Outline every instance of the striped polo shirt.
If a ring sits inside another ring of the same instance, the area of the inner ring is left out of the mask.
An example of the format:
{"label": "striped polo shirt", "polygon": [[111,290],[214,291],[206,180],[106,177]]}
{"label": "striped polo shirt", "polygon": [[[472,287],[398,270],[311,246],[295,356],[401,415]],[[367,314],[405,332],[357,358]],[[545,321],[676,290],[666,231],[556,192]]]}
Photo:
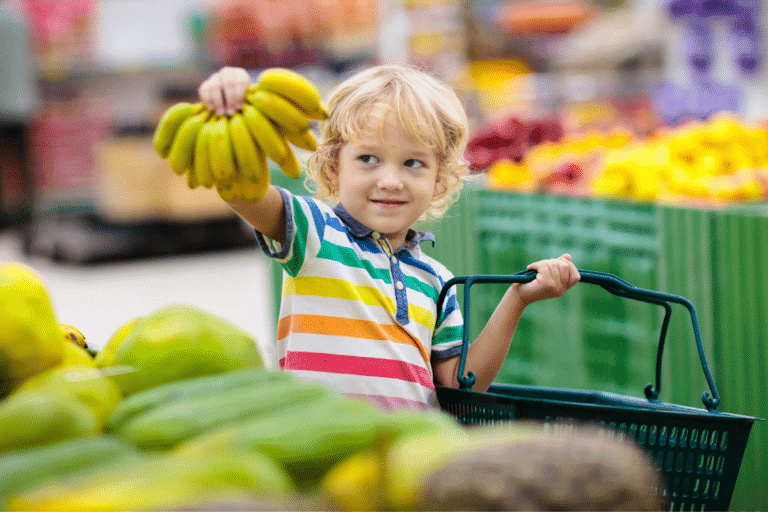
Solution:
{"label": "striped polo shirt", "polygon": [[437,360],[456,356],[460,353],[463,320],[457,304],[455,287],[451,291],[445,302],[441,319],[436,319],[436,303],[443,284],[453,276],[444,266],[421,251],[419,242],[434,241],[432,234],[411,230],[408,244],[393,253],[386,239],[353,219],[340,204],[332,208],[323,202],[278,188],[283,197],[286,216],[286,243],[281,245],[257,232],[257,240],[262,250],[283,267],[283,289],[277,331],[277,354],[280,367],[302,379],[321,382],[346,395],[367,399],[385,408],[429,408],[437,406],[432,364]]}

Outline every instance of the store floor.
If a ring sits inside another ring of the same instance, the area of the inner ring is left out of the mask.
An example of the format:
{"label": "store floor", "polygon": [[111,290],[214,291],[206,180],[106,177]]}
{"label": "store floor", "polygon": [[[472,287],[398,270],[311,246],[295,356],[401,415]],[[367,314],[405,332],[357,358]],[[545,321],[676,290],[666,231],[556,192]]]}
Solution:
{"label": "store floor", "polygon": [[19,238],[11,232],[0,232],[0,261],[18,261],[30,265],[41,274],[49,290],[60,322],[74,326],[83,333],[89,345],[99,348],[124,323],[137,316],[144,315],[169,304],[180,303],[195,306],[226,319],[253,335],[269,362],[273,359],[272,336],[274,325],[269,260],[255,248],[242,249],[80,266],[54,262],[47,258],[24,255]]}

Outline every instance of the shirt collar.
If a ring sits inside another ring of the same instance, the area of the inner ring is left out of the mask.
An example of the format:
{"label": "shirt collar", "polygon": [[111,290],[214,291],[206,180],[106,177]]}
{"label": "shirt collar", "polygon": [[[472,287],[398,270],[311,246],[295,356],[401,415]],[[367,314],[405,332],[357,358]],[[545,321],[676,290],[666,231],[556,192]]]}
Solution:
{"label": "shirt collar", "polygon": [[[347,227],[350,233],[357,238],[364,238],[370,236],[374,231],[367,227],[352,217],[346,210],[340,202],[333,209],[334,213],[338,216]],[[431,242],[434,248],[435,242],[435,238],[432,232],[418,231],[410,228],[406,238],[407,242],[402,249],[409,249],[417,245],[422,242],[427,241]]]}

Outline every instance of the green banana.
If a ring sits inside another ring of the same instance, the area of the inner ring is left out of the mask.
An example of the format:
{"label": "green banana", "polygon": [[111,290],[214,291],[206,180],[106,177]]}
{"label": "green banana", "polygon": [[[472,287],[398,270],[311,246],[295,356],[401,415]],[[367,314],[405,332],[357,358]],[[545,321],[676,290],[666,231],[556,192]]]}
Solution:
{"label": "green banana", "polygon": [[193,168],[193,162],[195,141],[198,133],[207,120],[210,115],[210,111],[205,110],[188,118],[182,123],[172,144],[168,156],[168,161],[171,168],[175,174],[180,175]]}
{"label": "green banana", "polygon": [[194,104],[187,102],[179,102],[168,108],[161,117],[155,130],[153,138],[153,146],[158,155],[163,159],[168,158],[171,146],[179,128],[185,120],[198,113],[204,108],[204,103],[198,103]]}
{"label": "green banana", "polygon": [[310,128],[309,117],[304,113],[290,101],[276,93],[260,89],[251,94],[247,95],[247,101],[252,104],[284,131],[299,133]]}
{"label": "green banana", "polygon": [[211,134],[213,125],[210,118],[201,128],[196,140],[194,156],[194,173],[199,184],[204,187],[210,189],[215,183],[210,163],[209,147]]}
{"label": "green banana", "polygon": [[248,128],[252,136],[267,157],[276,162],[281,162],[287,155],[284,144],[283,137],[276,127],[256,108],[252,104],[244,103],[242,110],[242,114]]}
{"label": "green banana", "polygon": [[310,386],[300,381],[285,381],[268,385],[256,384],[198,398],[194,397],[176,401],[164,407],[160,407],[134,417],[129,422],[122,425],[114,434],[129,441],[139,448],[145,450],[168,450],[185,441],[217,428],[245,420],[252,420],[288,407],[300,407],[329,395],[331,391],[325,386],[316,385]]}
{"label": "green banana", "polygon": [[313,132],[309,129],[308,129],[298,133],[286,132],[283,134],[287,140],[294,145],[302,149],[309,151],[315,151],[317,148],[317,142]]}
{"label": "green banana", "polygon": [[236,113],[229,119],[231,140],[234,151],[237,167],[241,176],[246,178],[258,180],[262,178],[264,174],[263,153],[256,144],[247,127],[242,114]]}
{"label": "green banana", "polygon": [[211,169],[217,184],[222,185],[228,181],[233,180],[236,174],[236,165],[233,147],[231,143],[228,118],[224,117],[220,117],[215,121],[211,132],[209,152]]}
{"label": "green banana", "polygon": [[295,379],[289,374],[279,371],[271,371],[260,368],[247,368],[239,370],[233,370],[225,373],[201,376],[163,384],[129,396],[123,399],[112,411],[107,424],[107,431],[115,431],[134,418],[139,415],[158,408],[164,407],[176,401],[210,396],[233,390],[242,389],[252,386],[268,386],[285,382],[291,382]]}
{"label": "green banana", "polygon": [[319,93],[314,84],[302,75],[294,71],[283,68],[269,68],[261,72],[257,81],[257,87],[269,91],[282,95],[292,102],[310,118],[320,120],[326,119],[328,114],[321,101]]}

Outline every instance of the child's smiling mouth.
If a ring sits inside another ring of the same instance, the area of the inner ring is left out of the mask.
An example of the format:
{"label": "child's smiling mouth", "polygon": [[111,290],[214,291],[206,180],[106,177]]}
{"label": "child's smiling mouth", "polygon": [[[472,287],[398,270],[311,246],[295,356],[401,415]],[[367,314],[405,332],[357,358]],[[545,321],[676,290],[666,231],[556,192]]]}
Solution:
{"label": "child's smiling mouth", "polygon": [[402,200],[386,199],[371,199],[372,203],[380,207],[387,208],[392,208],[406,204],[406,201]]}

